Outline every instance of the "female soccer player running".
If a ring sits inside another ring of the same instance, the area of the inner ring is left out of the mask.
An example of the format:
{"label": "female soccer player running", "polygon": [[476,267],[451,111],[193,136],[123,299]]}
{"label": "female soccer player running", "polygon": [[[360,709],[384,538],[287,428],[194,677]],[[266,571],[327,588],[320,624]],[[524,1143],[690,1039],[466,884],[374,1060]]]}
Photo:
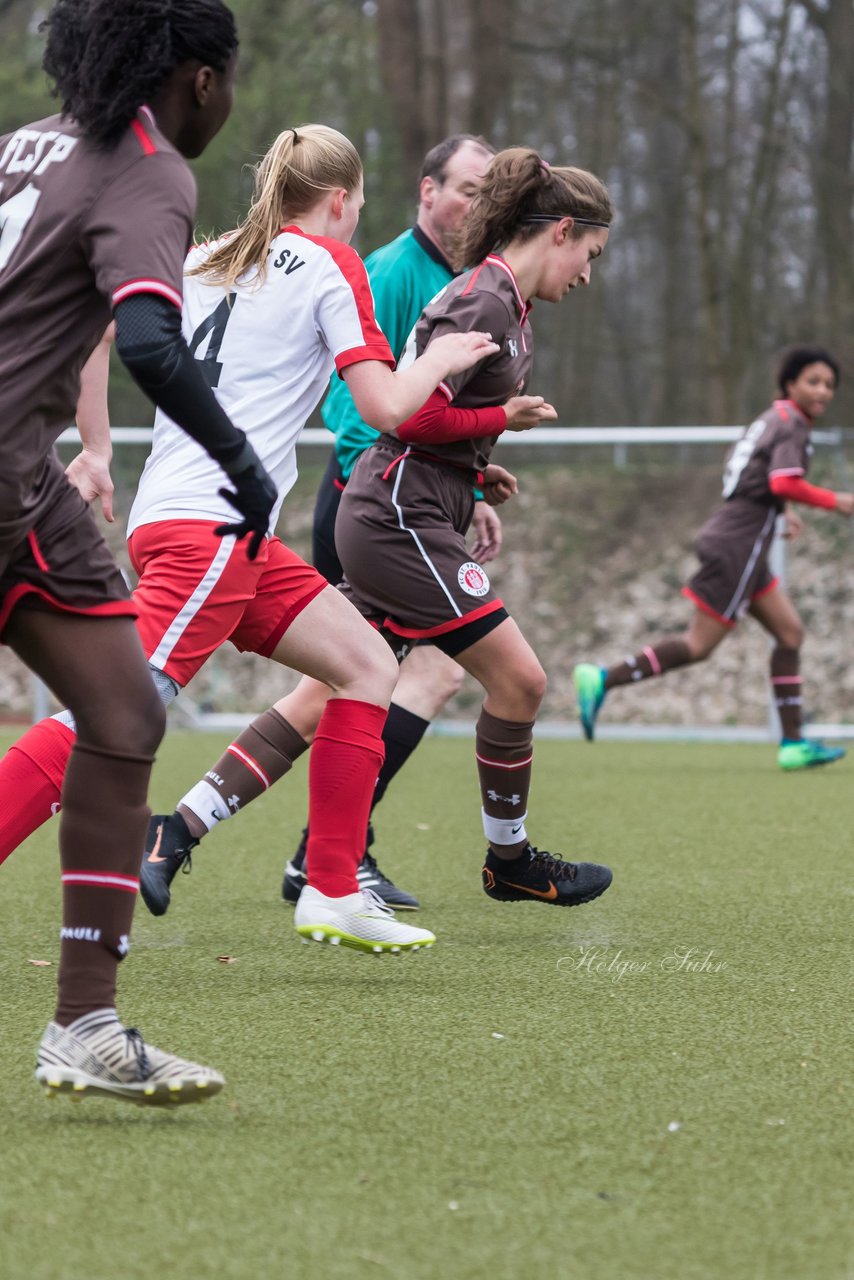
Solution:
{"label": "female soccer player running", "polygon": [[[473,368],[446,378],[415,415],[361,455],[341,500],[335,543],[346,575],[342,590],[386,638],[399,658],[418,639],[429,638],[479,680],[487,691],[476,740],[484,829],[489,846],[482,884],[492,898],[569,905],[594,899],[608,887],[612,876],[607,867],[567,862],[531,847],[525,827],[532,758],[532,726],[545,689],[545,676],[536,657],[491,587],[483,568],[471,560],[464,538],[472,515],[475,484],[493,501],[504,501],[516,487],[512,476],[488,461],[496,438],[508,427],[526,427],[557,416],[540,398],[523,396],[532,365],[531,298],[559,303],[572,288],[589,283],[592,263],[605,247],[613,211],[607,191],[594,175],[572,168],[549,168],[533,149],[514,148],[496,155],[473,202],[460,244],[461,265],[480,264],[454,282],[427,308],[416,329],[408,358],[424,359],[451,335],[485,327],[499,347]],[[349,927],[338,906],[314,881],[311,840],[308,851],[308,880],[295,909],[296,928],[306,937],[341,941]],[[281,715],[304,724],[317,720],[329,691],[306,678],[276,708]],[[203,812],[204,780],[181,801],[181,811]]]}
{"label": "female soccer player running", "polygon": [[265,531],[276,492],[252,449],[214,400],[180,333],[182,266],[196,210],[193,180],[183,157],[199,155],[230,113],[237,39],[232,13],[218,0],[189,0],[180,6],[143,0],[59,0],[47,18],[46,69],[55,81],[64,112],[0,137],[0,631],[3,640],[72,708],[79,735],[68,763],[59,836],[63,893],[58,1005],[39,1048],[36,1078],[49,1092],[100,1093],[141,1103],[192,1102],[218,1092],[224,1082],[218,1073],[146,1045],[138,1031],[122,1027],[115,1010],[117,964],[127,951],[148,816],[146,798],[152,758],[164,730],[164,715],[133,625],[135,609],[85,503],[57,464],[52,445],[75,411],[82,367],[115,314],[118,351],[142,388],[192,437],[210,465],[212,490],[226,473],[233,487],[228,500],[244,517],[230,532],[251,535],[250,557]]}
{"label": "female soccer player running", "polygon": [[[831,763],[845,756],[845,750],[803,738],[800,658],[804,627],[790,599],[768,568],[768,556],[777,518],[791,501],[835,511],[849,518],[854,510],[854,495],[813,486],[805,480],[811,452],[810,435],[813,422],[825,412],[833,397],[840,376],[836,359],[822,347],[798,346],[786,353],[777,374],[781,396],[750,426],[728,455],[723,482],[723,503],[700,530],[697,546],[701,566],[682,591],[696,607],[686,632],[645,647],[638,654],[606,668],[586,662],[575,667],[574,678],[582,727],[588,740],[593,740],[597,716],[608,691],[707,658],[748,611],[776,641],[770,658],[770,679],[783,733],[777,759],[783,770],[797,770]],[[794,537],[803,529],[799,517],[787,511],[787,536]]]}
{"label": "female soccer player running", "polygon": [[[319,722],[270,710],[241,735],[196,790],[197,809],[168,822],[155,820],[144,866],[143,892],[154,913],[165,911],[176,864],[174,854],[289,770],[314,735],[309,772],[312,869],[315,884],[353,915],[350,944],[374,951],[416,949],[436,940],[429,931],[403,926],[374,897],[359,892],[355,872],[363,853],[370,800],[382,758],[382,729],[398,669],[386,646],[348,601],[276,537],[266,538],[251,566],[231,539],[217,536],[229,509],[215,491],[215,469],[202,450],[184,436],[165,413],[157,412],[152,449],[129,518],[129,552],[140,581],[134,593],[140,635],[163,700],[169,702],[226,639],[240,650],[258,653],[315,677],[330,697]],[[195,248],[187,258],[183,316],[186,339],[220,404],[242,425],[273,475],[278,496],[270,517],[271,530],[297,474],[294,445],[335,368],[350,386],[361,417],[381,431],[391,430],[425,401],[439,382],[497,350],[480,331],[450,336],[404,371],[393,372],[394,358],[375,318],[363,262],[349,245],[363,201],[361,160],[350,141],[321,124],[283,131],[257,169],[255,196],[244,224],[218,241]],[[35,727],[11,752],[58,779],[73,736],[72,724],[54,719]],[[20,821],[29,821],[18,769],[16,806]],[[51,790],[41,792],[42,816]]]}

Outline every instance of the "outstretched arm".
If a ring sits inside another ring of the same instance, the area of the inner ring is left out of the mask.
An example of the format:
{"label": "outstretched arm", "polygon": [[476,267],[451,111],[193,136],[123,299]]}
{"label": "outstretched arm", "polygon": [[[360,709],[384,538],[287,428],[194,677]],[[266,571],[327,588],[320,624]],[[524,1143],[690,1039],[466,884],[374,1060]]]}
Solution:
{"label": "outstretched arm", "polygon": [[346,366],[341,372],[361,417],[368,425],[384,433],[391,433],[425,403],[443,380],[470,368],[500,350],[488,333],[472,331],[445,335],[433,341],[420,357],[403,369],[391,370],[387,364],[374,360],[366,360]]}
{"label": "outstretched arm", "polygon": [[775,495],[786,500],[831,510],[837,510],[841,515],[850,516],[854,511],[854,495],[844,492],[838,492],[810,484],[801,476],[771,474],[768,485]]}

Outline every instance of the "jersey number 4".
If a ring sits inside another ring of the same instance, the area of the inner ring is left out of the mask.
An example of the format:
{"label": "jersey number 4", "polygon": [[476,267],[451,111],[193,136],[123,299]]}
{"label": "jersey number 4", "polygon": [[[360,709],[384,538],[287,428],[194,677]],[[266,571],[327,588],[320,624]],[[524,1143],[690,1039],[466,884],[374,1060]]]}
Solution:
{"label": "jersey number 4", "polygon": [[[222,362],[218,359],[226,328],[234,309],[233,294],[228,294],[196,329],[189,344],[191,353],[200,362],[204,376],[213,389],[218,386],[222,370]],[[208,336],[209,340],[202,356],[198,356],[198,351]]]}
{"label": "jersey number 4", "polygon": [[[41,192],[30,183],[0,205],[0,271],[6,265],[12,253],[22,236],[28,222],[34,212],[40,197]],[[3,185],[0,181],[0,193]]]}
{"label": "jersey number 4", "polygon": [[734,492],[745,468],[752,457],[757,444],[768,425],[761,417],[753,423],[735,445],[725,465],[723,480],[722,495],[724,499],[730,498]]}

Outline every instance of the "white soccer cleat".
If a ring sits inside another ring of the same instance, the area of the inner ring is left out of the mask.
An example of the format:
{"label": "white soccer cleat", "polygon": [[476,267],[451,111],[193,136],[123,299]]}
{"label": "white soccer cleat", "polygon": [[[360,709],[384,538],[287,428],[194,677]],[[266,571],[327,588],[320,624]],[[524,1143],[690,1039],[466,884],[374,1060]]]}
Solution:
{"label": "white soccer cleat", "polygon": [[431,947],[437,941],[430,931],[400,923],[377,895],[370,890],[364,890],[340,897],[327,897],[309,884],[302,889],[295,911],[295,929],[305,941],[326,942],[376,954],[394,954]]}
{"label": "white soccer cleat", "polygon": [[76,1099],[89,1095],[102,1095],[144,1105],[174,1105],[201,1101],[218,1093],[224,1085],[224,1078],[212,1069],[174,1056],[145,1043],[138,1029],[123,1027],[114,1010],[97,1010],[78,1019],[67,1027],[50,1022],[38,1050],[35,1077],[50,1097],[62,1092]]}

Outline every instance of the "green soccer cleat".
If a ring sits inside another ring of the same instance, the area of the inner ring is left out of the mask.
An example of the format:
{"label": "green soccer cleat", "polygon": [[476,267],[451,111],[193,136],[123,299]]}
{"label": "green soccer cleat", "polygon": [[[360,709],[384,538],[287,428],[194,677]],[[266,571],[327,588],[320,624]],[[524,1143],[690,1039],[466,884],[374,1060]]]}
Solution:
{"label": "green soccer cleat", "polygon": [[778,764],[784,771],[791,771],[812,768],[832,763],[843,758],[846,754],[846,749],[837,747],[830,747],[817,740],[783,740],[778,751]]}
{"label": "green soccer cleat", "polygon": [[580,721],[587,741],[593,741],[596,719],[606,696],[605,679],[605,669],[590,663],[583,663],[575,666],[573,673],[573,682],[576,690]]}

